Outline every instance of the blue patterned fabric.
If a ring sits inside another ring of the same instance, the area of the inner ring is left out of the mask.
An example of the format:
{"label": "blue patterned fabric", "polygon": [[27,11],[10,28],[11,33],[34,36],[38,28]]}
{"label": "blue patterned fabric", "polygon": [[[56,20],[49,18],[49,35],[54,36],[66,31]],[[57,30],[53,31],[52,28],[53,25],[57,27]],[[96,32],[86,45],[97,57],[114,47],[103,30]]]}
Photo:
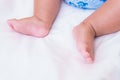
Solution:
{"label": "blue patterned fabric", "polygon": [[78,8],[87,9],[96,9],[100,7],[106,0],[64,0],[66,3],[70,5]]}

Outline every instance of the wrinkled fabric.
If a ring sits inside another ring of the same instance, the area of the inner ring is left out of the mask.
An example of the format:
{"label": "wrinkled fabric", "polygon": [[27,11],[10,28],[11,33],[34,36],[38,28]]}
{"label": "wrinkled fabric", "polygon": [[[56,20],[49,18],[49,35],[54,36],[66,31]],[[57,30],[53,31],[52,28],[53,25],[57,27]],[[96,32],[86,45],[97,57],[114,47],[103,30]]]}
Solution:
{"label": "wrinkled fabric", "polygon": [[96,9],[100,7],[105,1],[106,3],[106,0],[64,0],[66,3],[70,5],[78,8],[87,9]]}

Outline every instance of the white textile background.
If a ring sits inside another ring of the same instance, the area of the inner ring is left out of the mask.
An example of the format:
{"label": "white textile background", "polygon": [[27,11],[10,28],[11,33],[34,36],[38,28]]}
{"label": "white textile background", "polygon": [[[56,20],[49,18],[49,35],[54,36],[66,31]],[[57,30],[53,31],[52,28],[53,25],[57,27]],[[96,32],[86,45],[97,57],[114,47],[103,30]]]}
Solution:
{"label": "white textile background", "polygon": [[94,11],[86,10],[82,10],[74,8],[69,6],[64,3],[62,3],[61,9],[50,33],[47,37],[43,38],[37,38],[20,34],[15,32],[7,25],[6,20],[12,18],[21,18],[31,16],[33,11],[33,0],[0,0],[0,80],[120,80],[120,32],[118,32],[111,34],[99,37],[100,38],[95,39],[95,60],[94,64],[85,64],[79,52],[77,51],[74,40],[72,36],[72,30],[74,26],[78,24],[84,19],[92,13]]}

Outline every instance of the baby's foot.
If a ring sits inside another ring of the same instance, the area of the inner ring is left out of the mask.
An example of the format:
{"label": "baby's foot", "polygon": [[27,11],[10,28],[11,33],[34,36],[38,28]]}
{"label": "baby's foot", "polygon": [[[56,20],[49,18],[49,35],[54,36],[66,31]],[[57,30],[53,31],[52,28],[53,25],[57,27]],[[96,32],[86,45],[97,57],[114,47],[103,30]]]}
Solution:
{"label": "baby's foot", "polygon": [[80,51],[82,55],[88,63],[92,63],[94,59],[93,52],[94,54],[94,47],[93,49],[94,44],[93,41],[94,43],[95,32],[91,25],[86,24],[82,23],[80,25],[76,26],[73,30],[73,34],[76,41],[78,50]]}
{"label": "baby's foot", "polygon": [[8,23],[11,28],[17,32],[27,35],[39,37],[45,37],[47,34],[48,36],[48,34],[50,30],[51,26],[46,23],[45,22],[38,19],[37,17],[33,16],[34,17],[30,17],[22,19],[19,20],[15,19],[8,20]]}

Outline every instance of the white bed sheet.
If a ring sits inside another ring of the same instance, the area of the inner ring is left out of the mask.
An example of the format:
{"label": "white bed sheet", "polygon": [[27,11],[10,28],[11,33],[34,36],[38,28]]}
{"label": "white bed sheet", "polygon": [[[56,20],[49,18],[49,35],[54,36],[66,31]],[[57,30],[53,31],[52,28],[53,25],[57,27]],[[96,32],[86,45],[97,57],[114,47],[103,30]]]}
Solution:
{"label": "white bed sheet", "polygon": [[82,10],[71,7],[62,2],[62,4],[60,12],[56,20],[50,33],[47,37],[43,38],[37,38],[30,36],[23,35],[15,32],[10,28],[8,26],[6,22],[7,19],[14,18],[21,18],[31,16],[33,11],[33,0],[0,0],[0,80],[120,80],[120,32],[118,32],[100,37],[96,39],[95,40],[95,60],[94,64],[85,64],[79,52],[77,51],[74,40],[72,36],[72,30],[74,26],[78,24],[84,19],[92,13],[94,11],[86,10]]}

